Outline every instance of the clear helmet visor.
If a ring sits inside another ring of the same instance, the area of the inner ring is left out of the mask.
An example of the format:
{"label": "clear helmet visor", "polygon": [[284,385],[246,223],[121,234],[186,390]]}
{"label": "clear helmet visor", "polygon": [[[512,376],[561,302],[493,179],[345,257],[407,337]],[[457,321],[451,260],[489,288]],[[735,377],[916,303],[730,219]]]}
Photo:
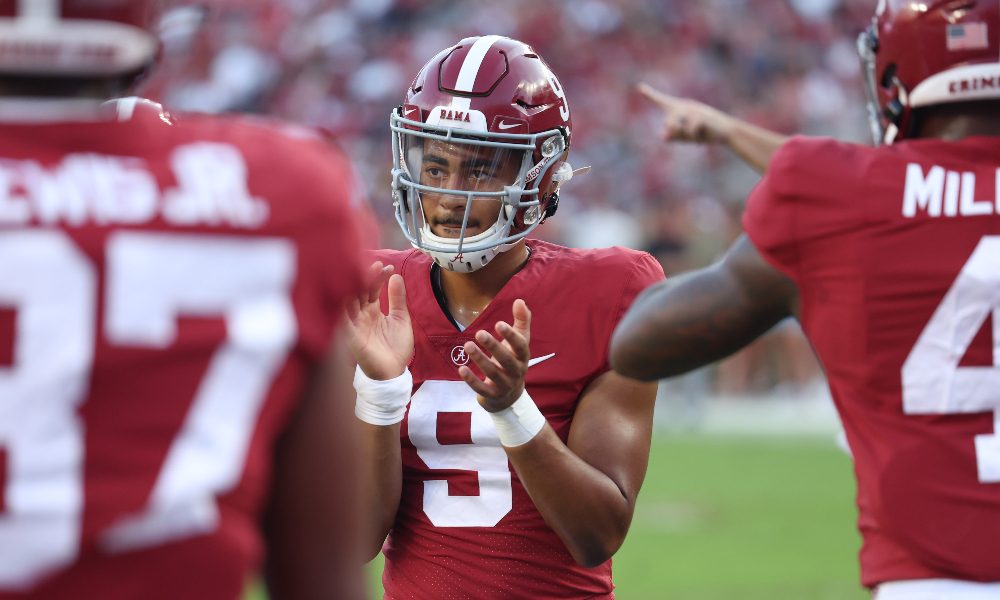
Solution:
{"label": "clear helmet visor", "polygon": [[418,225],[423,232],[442,238],[462,239],[466,244],[497,225],[506,225],[511,211],[504,211],[506,189],[517,185],[526,152],[511,149],[484,147],[456,139],[445,141],[404,135],[402,139],[405,167],[413,181],[420,186],[414,190],[417,199]]}
{"label": "clear helmet visor", "polygon": [[[394,162],[393,190],[397,222],[412,245],[428,253],[441,265],[458,270],[473,271],[483,266],[496,255],[524,236],[541,221],[539,181],[556,163],[564,148],[559,131],[524,135],[481,133],[464,129],[430,126],[401,118],[394,112],[392,120]],[[553,148],[553,156],[544,156],[537,165],[532,159],[538,143],[545,146],[548,139],[559,140],[549,145]]]}

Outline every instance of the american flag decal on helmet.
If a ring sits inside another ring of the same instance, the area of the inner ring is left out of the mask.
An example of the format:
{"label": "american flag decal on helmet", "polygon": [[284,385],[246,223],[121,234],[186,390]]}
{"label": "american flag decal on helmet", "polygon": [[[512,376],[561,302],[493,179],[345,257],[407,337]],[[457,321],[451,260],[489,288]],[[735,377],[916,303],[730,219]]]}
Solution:
{"label": "american flag decal on helmet", "polygon": [[947,25],[946,32],[946,43],[948,51],[969,50],[986,48],[988,45],[987,24],[980,22],[957,24]]}

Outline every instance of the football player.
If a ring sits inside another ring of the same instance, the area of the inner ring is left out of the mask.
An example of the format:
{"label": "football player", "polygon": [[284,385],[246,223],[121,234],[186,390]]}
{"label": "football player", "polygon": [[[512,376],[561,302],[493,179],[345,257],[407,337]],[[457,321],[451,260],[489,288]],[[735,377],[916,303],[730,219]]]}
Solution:
{"label": "football player", "polygon": [[967,2],[882,0],[870,28],[859,39],[877,148],[795,136],[776,151],[761,183],[750,196],[744,218],[746,233],[718,264],[653,287],[636,301],[614,335],[611,358],[615,369],[628,376],[651,380],[679,373],[728,355],[789,314],[797,315],[823,363],[854,457],[858,488],[861,577],[879,600],[964,600],[1000,597],[1000,439],[997,427],[1000,404],[1000,202],[997,184],[1000,165],[1000,6],[995,2]]}
{"label": "football player", "polygon": [[647,254],[621,248],[580,251],[526,237],[557,210],[560,188],[574,173],[567,161],[573,127],[564,87],[532,47],[512,39],[492,35],[465,39],[434,56],[418,73],[401,104],[390,116],[394,163],[392,182],[396,219],[414,250],[378,252],[371,291],[351,309],[352,346],[358,363],[356,415],[363,421],[370,468],[377,475],[368,494],[373,508],[368,554],[384,553],[386,598],[613,598],[610,558],[625,538],[648,460],[655,384],[638,382],[609,371],[607,347],[613,327],[639,291],[662,277],[662,268]]}
{"label": "football player", "polygon": [[236,599],[253,573],[266,564],[272,598],[359,598],[354,462],[350,408],[350,358],[332,358],[332,334],[345,300],[363,289],[355,185],[346,158],[307,133],[229,118],[185,117],[174,120],[154,104],[133,98],[106,103],[106,97],[120,94],[153,63],[158,44],[150,29],[150,1],[132,0],[25,0],[0,3],[0,598],[65,599]]}

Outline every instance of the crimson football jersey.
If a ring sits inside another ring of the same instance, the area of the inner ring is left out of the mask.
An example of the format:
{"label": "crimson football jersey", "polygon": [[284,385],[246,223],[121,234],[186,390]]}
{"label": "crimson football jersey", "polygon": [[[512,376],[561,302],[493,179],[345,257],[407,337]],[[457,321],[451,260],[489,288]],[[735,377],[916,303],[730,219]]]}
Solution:
{"label": "crimson football jersey", "polygon": [[[72,102],[52,107],[41,101],[22,110],[0,103],[0,597],[119,599],[240,598],[245,582],[263,559],[259,523],[271,475],[272,452],[315,365],[325,353],[345,296],[357,292],[362,276],[354,183],[349,165],[339,153],[304,133],[234,118],[184,117],[175,122],[150,103],[127,100],[103,109]],[[64,108],[80,114],[72,120],[57,117]],[[29,122],[9,120],[14,113]]]}
{"label": "crimson football jersey", "polygon": [[527,240],[532,256],[465,332],[458,330],[438,303],[431,282],[431,259],[417,250],[380,252],[378,258],[404,276],[416,350],[409,366],[415,387],[401,430],[403,489],[395,524],[383,549],[386,559],[383,581],[387,599],[460,599],[612,598],[611,560],[591,570],[577,565],[553,530],[546,525],[508,461],[489,414],[477,402],[475,392],[457,375],[458,366],[470,362],[462,347],[480,329],[491,331],[498,320],[513,323],[512,304],[521,297],[532,312],[530,349],[532,357],[526,377],[526,388],[558,436],[565,442],[580,394],[594,379],[609,370],[608,347],[612,330],[640,290],[663,278],[662,268],[650,255],[626,249],[574,250],[537,240]]}
{"label": "crimson football jersey", "polygon": [[1000,404],[1000,236],[1000,139],[980,137],[954,142],[927,139],[873,148],[820,139],[793,138],[776,153],[766,176],[749,199],[743,224],[762,256],[797,281],[801,297],[801,322],[825,368],[854,458],[862,545],[860,557],[863,584],[870,586],[889,580],[936,578],[1000,581],[1000,440],[996,426]]}

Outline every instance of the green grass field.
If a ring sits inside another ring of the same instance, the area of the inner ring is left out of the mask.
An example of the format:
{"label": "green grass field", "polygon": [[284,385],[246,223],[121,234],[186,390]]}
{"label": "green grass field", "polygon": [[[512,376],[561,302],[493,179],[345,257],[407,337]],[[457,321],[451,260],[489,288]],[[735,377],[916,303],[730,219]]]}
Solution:
{"label": "green grass field", "polygon": [[[855,530],[854,485],[849,458],[834,446],[832,438],[737,438],[699,436],[660,436],[654,441],[649,470],[627,542],[615,557],[614,570],[618,598],[625,600],[828,600],[863,600],[870,597],[858,584],[856,556],[860,540]],[[380,561],[371,565],[372,598],[380,598]],[[250,595],[257,600],[264,595]]]}
{"label": "green grass field", "polygon": [[724,599],[759,600],[812,599],[860,600],[871,597],[859,585],[856,557],[860,540],[855,528],[854,484],[849,457],[835,447],[832,438],[780,439],[767,438],[737,439],[720,437],[659,437],[654,444],[649,468],[629,537],[613,562],[618,597],[624,600],[644,599],[707,600]]}

